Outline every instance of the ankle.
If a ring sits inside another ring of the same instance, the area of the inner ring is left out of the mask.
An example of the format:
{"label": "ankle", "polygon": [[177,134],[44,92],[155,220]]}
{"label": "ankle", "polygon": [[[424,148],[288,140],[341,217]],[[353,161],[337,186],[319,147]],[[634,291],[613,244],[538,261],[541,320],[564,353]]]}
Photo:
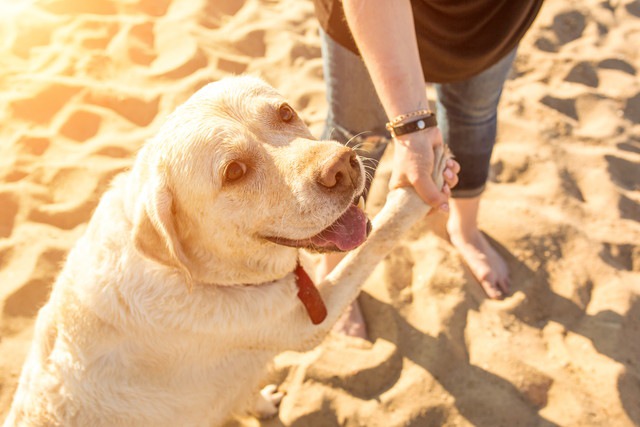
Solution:
{"label": "ankle", "polygon": [[455,239],[469,240],[479,235],[480,231],[478,226],[476,222],[471,223],[457,220],[456,218],[450,218],[446,225],[447,231],[449,234],[450,238]]}
{"label": "ankle", "polygon": [[480,201],[480,197],[474,198],[453,198],[450,202],[451,210],[447,225],[447,230],[451,236],[467,240],[478,236],[480,232],[477,221]]}

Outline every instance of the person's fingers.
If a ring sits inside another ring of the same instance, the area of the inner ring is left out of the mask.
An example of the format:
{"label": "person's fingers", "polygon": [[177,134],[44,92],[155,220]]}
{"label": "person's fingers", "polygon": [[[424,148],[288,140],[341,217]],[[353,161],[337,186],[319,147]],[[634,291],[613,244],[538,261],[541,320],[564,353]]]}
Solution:
{"label": "person's fingers", "polygon": [[444,212],[449,212],[448,197],[440,191],[437,188],[434,182],[430,179],[423,179],[413,184],[419,196],[429,205],[436,209],[439,209]]}
{"label": "person's fingers", "polygon": [[[424,132],[411,134],[396,140],[394,155],[394,168],[390,183],[390,188],[413,186],[417,193],[424,202],[436,209],[448,212],[448,194],[437,186],[431,176],[434,169],[434,154],[441,152],[443,143],[439,128],[429,128]],[[457,182],[455,161],[448,172],[443,172],[449,177],[443,178],[449,189]]]}
{"label": "person's fingers", "polygon": [[459,180],[458,175],[460,171],[460,165],[456,161],[452,159],[448,159],[446,162],[446,166],[445,170],[443,174],[445,181],[449,186],[450,188],[454,188],[457,184]]}
{"label": "person's fingers", "polygon": [[442,191],[448,197],[452,196],[451,195],[451,191],[449,186],[446,182],[443,186]]}
{"label": "person's fingers", "polygon": [[457,186],[458,181],[458,177],[456,173],[454,173],[452,169],[447,168],[443,173],[443,176],[446,184],[451,188],[455,187],[456,184]]}
{"label": "person's fingers", "polygon": [[453,159],[449,158],[451,159],[447,159],[446,163],[446,167],[452,170],[456,174],[460,172],[460,166],[458,162]]}
{"label": "person's fingers", "polygon": [[[448,202],[449,194],[445,193],[443,189],[439,189],[429,174],[417,174],[417,178],[413,179],[405,174],[392,174],[390,184],[390,188],[396,188],[409,186],[413,186],[415,190],[425,203],[429,205],[433,208],[438,209],[444,212],[449,212],[449,207]],[[447,184],[447,179],[445,179],[445,184]]]}
{"label": "person's fingers", "polygon": [[390,189],[412,186],[424,202],[435,209],[439,209],[448,212],[448,196],[439,190],[433,181],[426,175],[414,182],[404,174],[392,174],[389,186]]}

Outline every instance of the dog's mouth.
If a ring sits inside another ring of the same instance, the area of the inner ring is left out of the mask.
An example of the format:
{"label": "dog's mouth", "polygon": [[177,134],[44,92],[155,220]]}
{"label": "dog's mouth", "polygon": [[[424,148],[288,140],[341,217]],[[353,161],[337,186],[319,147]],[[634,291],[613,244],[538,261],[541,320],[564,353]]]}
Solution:
{"label": "dog's mouth", "polygon": [[351,204],[348,208],[335,222],[319,233],[309,238],[296,240],[282,237],[267,237],[268,240],[281,245],[312,250],[319,252],[342,252],[354,249],[361,245],[366,239],[371,230],[371,224],[364,211],[364,200],[359,196],[359,202]]}

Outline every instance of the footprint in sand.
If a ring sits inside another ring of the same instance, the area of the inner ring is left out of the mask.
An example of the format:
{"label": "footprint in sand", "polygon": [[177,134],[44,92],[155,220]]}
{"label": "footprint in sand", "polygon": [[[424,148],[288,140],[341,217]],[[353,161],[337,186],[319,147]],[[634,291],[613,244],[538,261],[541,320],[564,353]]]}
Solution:
{"label": "footprint in sand", "polygon": [[609,58],[604,60],[603,60],[598,63],[598,68],[612,70],[618,70],[630,75],[636,75],[636,70],[634,66],[628,62],[624,60],[617,58]]}
{"label": "footprint in sand", "polygon": [[63,106],[82,90],[81,86],[65,83],[55,83],[48,82],[39,84],[33,84],[35,87],[32,92],[14,100],[10,104],[10,109],[15,116],[19,118],[32,121],[41,124],[47,124],[59,111]]}
{"label": "footprint in sand", "polygon": [[32,155],[36,156],[40,156],[48,149],[51,144],[51,141],[49,137],[27,134],[23,134],[16,139],[16,144],[19,148],[21,152]]}
{"label": "footprint in sand", "polygon": [[100,176],[96,172],[83,167],[70,166],[51,171],[47,170],[41,171],[42,176],[34,176],[35,181],[51,189],[52,203],[37,205],[28,215],[28,219],[37,222],[49,224],[65,230],[71,229],[87,221],[97,203],[97,196]]}
{"label": "footprint in sand", "polygon": [[199,24],[206,28],[212,29],[216,29],[220,27],[228,17],[237,14],[245,4],[247,0],[227,0],[223,1],[208,1],[202,12],[199,16]]}
{"label": "footprint in sand", "polygon": [[539,49],[546,52],[556,52],[564,45],[580,38],[586,27],[586,19],[584,14],[576,10],[569,11],[560,13],[555,15],[551,24],[534,42],[535,46]]}
{"label": "footprint in sand", "polygon": [[266,47],[265,38],[266,32],[262,29],[253,29],[243,32],[239,32],[238,36],[231,40],[231,45],[237,50],[239,54],[255,58],[258,57],[264,57],[266,52]]}
{"label": "footprint in sand", "polygon": [[567,75],[564,80],[570,82],[579,83],[591,87],[598,87],[599,83],[599,78],[596,69],[588,62],[580,62],[573,66]]}
{"label": "footprint in sand", "polygon": [[216,69],[226,73],[235,74],[241,74],[245,72],[248,67],[249,63],[249,58],[243,57],[228,57],[221,55],[218,59]]}
{"label": "footprint in sand", "polygon": [[559,112],[560,113],[574,120],[578,120],[578,116],[576,110],[575,99],[569,98],[562,98],[550,95],[546,95],[539,101],[544,105]]}
{"label": "footprint in sand", "polygon": [[158,51],[158,55],[154,61],[150,64],[150,74],[154,76],[175,79],[183,78],[192,74],[196,71],[207,66],[208,62],[207,57],[199,45],[197,39],[187,34],[177,35],[168,28],[165,30],[159,28],[156,32],[156,37],[155,46]]}
{"label": "footprint in sand", "polygon": [[575,199],[580,202],[585,202],[586,200],[577,179],[571,171],[564,167],[558,171],[562,193]]}
{"label": "footprint in sand", "polygon": [[640,246],[629,244],[623,244],[604,242],[602,248],[602,250],[600,254],[601,258],[610,265],[617,269],[621,269],[629,271],[640,271]]}
{"label": "footprint in sand", "polygon": [[10,237],[15,223],[15,219],[19,209],[19,203],[13,192],[8,191],[0,193],[0,205],[3,209],[0,209],[0,238],[6,238]]}
{"label": "footprint in sand", "polygon": [[[625,60],[617,58],[609,58],[598,62],[596,71],[599,77],[600,83],[599,91],[617,99],[630,99],[637,94],[638,80],[636,68]],[[639,112],[636,117],[640,114]]]}
{"label": "footprint in sand", "polygon": [[248,28],[232,32],[233,36],[228,42],[233,49],[232,53],[221,52],[215,55],[218,56],[217,69],[224,72],[232,74],[239,74],[245,72],[253,58],[265,57],[267,47],[265,39],[266,33],[265,29],[248,27]]}
{"label": "footprint in sand", "polygon": [[624,117],[631,121],[632,123],[636,124],[640,124],[640,93],[636,93],[632,98],[627,99],[626,104],[624,110]]}
{"label": "footprint in sand", "polygon": [[69,138],[79,142],[83,142],[95,136],[99,131],[102,120],[102,115],[84,107],[73,110],[66,119],[59,129],[59,133]]}
{"label": "footprint in sand", "polygon": [[40,278],[36,278],[28,281],[17,290],[6,298],[3,313],[5,316],[14,317],[35,317],[38,311],[45,303],[50,292],[51,283],[51,279]]}
{"label": "footprint in sand", "polygon": [[127,93],[121,90],[110,88],[106,89],[95,88],[87,92],[83,99],[84,102],[109,109],[116,113],[127,120],[139,126],[144,127],[148,126],[158,114],[159,108],[160,96],[156,95]]}
{"label": "footprint in sand", "polygon": [[126,37],[128,48],[128,55],[132,62],[138,65],[148,66],[156,59],[157,55],[156,51],[154,49],[155,38],[154,31],[154,24],[151,22],[146,22],[132,26],[129,31],[129,37]]}
{"label": "footprint in sand", "polygon": [[49,295],[52,284],[62,265],[62,261],[66,255],[67,251],[59,248],[47,248],[39,255],[29,279],[15,291],[6,298],[3,310],[3,315],[13,317],[35,317],[38,311],[45,303]]}
{"label": "footprint in sand", "polygon": [[622,142],[617,144],[617,148],[621,150],[626,151],[631,153],[640,154],[640,140],[635,140],[631,137],[628,141]]}
{"label": "footprint in sand", "polygon": [[606,138],[618,135],[624,131],[624,127],[620,125],[619,115],[620,109],[620,102],[602,95],[591,93],[585,93],[577,96],[564,98],[556,96],[546,95],[539,101],[544,105],[577,122],[573,133],[577,136],[606,142]]}
{"label": "footprint in sand", "polygon": [[495,158],[491,165],[490,174],[489,178],[491,182],[502,183],[516,183],[525,184],[536,178],[536,174],[530,177],[531,166],[537,164],[530,154],[519,150],[512,150],[502,147],[500,151],[496,153]]}
{"label": "footprint in sand", "polygon": [[616,184],[627,190],[634,191],[640,191],[640,169],[637,163],[626,159],[611,155],[604,155],[608,166],[608,171]]}
{"label": "footprint in sand", "polygon": [[640,17],[640,0],[637,0],[632,2],[625,5],[627,12],[634,16],[639,17]]}
{"label": "footprint in sand", "polygon": [[620,213],[620,217],[624,219],[634,220],[632,221],[640,222],[640,203],[629,198],[623,195],[620,195],[618,206]]}
{"label": "footprint in sand", "polygon": [[574,133],[578,136],[606,142],[607,138],[615,136],[623,132],[624,128],[620,123],[619,113],[621,105],[619,101],[604,96],[588,93],[577,96],[575,100],[575,108],[579,123]]}
{"label": "footprint in sand", "polygon": [[576,10],[561,13],[555,16],[551,27],[559,44],[563,45],[568,43],[581,37],[586,27],[586,20],[584,14]]}
{"label": "footprint in sand", "polygon": [[85,14],[108,15],[112,15],[116,14],[117,10],[114,2],[109,0],[93,0],[89,1],[83,0],[35,0],[35,5],[47,11],[58,14]]}

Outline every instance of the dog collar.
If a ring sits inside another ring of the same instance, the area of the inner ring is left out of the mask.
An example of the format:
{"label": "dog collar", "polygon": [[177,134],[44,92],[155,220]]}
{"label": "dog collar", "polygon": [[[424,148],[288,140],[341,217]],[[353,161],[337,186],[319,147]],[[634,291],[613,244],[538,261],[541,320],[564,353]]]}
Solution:
{"label": "dog collar", "polygon": [[327,309],[318,290],[300,263],[298,263],[294,272],[298,289],[297,295],[303,304],[311,320],[314,325],[320,324],[327,317]]}

